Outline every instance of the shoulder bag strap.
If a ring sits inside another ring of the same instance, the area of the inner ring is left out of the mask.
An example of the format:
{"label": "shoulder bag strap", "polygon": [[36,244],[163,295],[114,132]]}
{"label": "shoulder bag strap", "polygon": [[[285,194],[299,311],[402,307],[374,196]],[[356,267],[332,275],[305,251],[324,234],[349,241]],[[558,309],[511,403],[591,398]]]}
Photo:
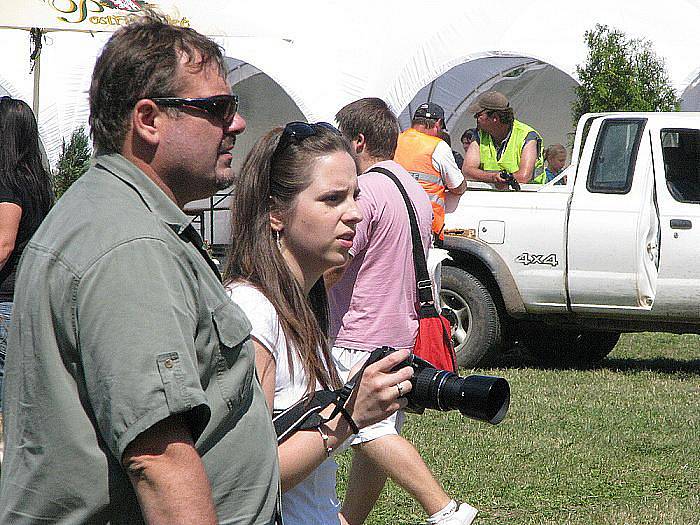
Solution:
{"label": "shoulder bag strap", "polygon": [[412,250],[416,282],[419,299],[420,303],[433,303],[432,283],[429,276],[416,216],[412,203],[405,189],[396,175],[389,170],[382,167],[374,167],[368,172],[375,172],[383,174],[390,178],[394,182],[401,194],[407,209],[411,228],[412,246]]}

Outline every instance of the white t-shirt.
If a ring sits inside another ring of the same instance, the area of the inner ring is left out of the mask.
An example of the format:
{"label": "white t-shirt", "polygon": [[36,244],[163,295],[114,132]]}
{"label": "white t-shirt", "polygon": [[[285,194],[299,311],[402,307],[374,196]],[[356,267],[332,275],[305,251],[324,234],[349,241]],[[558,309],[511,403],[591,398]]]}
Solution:
{"label": "white t-shirt", "polygon": [[464,177],[456,163],[450,147],[446,142],[440,141],[433,152],[431,160],[435,170],[439,171],[445,184],[448,189],[455,188],[462,184]]}
{"label": "white t-shirt", "polygon": [[[291,367],[288,356],[288,345],[278,318],[277,312],[269,301],[258,289],[247,283],[233,283],[227,287],[231,298],[245,313],[252,325],[251,336],[269,351],[275,360],[276,368],[274,403],[274,410],[286,409],[301,399],[306,393],[307,379],[296,350],[292,347],[292,356]],[[337,465],[333,458],[329,458],[320,465],[304,480],[282,495],[282,509],[285,525],[339,525],[338,513],[341,506],[336,493],[336,477]],[[293,380],[290,373],[293,366]]]}

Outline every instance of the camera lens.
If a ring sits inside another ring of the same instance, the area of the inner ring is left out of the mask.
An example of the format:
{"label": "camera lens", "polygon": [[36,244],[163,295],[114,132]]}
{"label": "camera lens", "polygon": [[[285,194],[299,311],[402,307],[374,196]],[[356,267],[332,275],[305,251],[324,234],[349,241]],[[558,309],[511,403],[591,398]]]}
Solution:
{"label": "camera lens", "polygon": [[419,370],[414,377],[414,386],[412,391],[409,395],[413,401],[422,407],[444,411],[458,410],[465,416],[495,424],[499,423],[505,416],[509,405],[510,391],[508,383],[505,379],[499,377],[474,375],[467,377],[462,377],[447,371],[427,367]]}

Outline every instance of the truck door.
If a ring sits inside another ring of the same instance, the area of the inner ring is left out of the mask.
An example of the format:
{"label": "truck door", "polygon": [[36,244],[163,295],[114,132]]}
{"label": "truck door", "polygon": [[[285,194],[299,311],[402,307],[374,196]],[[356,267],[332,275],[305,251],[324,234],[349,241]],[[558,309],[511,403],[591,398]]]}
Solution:
{"label": "truck door", "polygon": [[654,141],[660,216],[661,228],[661,252],[657,301],[653,310],[665,318],[683,320],[700,318],[700,262],[698,258],[700,251],[700,119],[696,119],[694,128],[662,128],[656,131],[658,139]]}
{"label": "truck door", "polygon": [[656,296],[659,256],[659,221],[654,183],[654,175],[649,134],[645,130],[647,119],[610,117],[593,121],[579,164],[569,213],[567,246],[568,282],[569,301],[572,311],[582,313],[588,310],[619,309],[651,310]]}

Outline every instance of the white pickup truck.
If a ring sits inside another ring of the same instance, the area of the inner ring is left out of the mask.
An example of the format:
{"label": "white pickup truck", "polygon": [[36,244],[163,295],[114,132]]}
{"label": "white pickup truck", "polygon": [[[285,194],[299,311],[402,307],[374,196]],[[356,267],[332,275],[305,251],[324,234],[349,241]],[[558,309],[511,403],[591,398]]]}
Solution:
{"label": "white pickup truck", "polygon": [[[471,182],[464,196],[447,202],[445,247],[453,260],[443,263],[441,301],[443,309],[453,310],[457,321],[452,333],[461,366],[474,366],[512,340],[520,340],[537,353],[549,356],[562,353],[585,362],[599,361],[613,349],[621,332],[656,331],[700,334],[700,113],[620,113],[583,115],[577,127],[571,165],[566,171],[566,184],[522,185],[519,191],[499,191],[484,183]],[[583,128],[589,130],[582,144]]]}

